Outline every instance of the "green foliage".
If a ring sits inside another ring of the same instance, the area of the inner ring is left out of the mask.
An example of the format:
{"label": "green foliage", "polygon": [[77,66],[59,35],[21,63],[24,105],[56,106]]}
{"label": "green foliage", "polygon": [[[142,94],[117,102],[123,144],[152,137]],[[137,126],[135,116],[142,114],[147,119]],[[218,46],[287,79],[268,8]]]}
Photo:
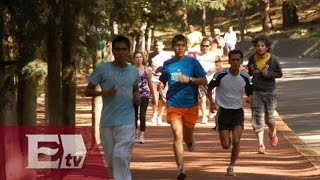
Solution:
{"label": "green foliage", "polygon": [[204,1],[206,5],[209,9],[220,10],[225,10],[226,5],[228,1],[229,0],[217,0],[213,1],[207,0],[208,1]]}
{"label": "green foliage", "polygon": [[22,71],[22,75],[24,75],[33,79],[38,80],[42,80],[46,77],[47,73],[47,63],[42,60],[38,59],[37,59],[30,62],[25,66],[23,67]]}
{"label": "green foliage", "polygon": [[47,74],[47,63],[40,59],[35,59],[22,68],[22,76],[23,74],[26,79],[29,79],[37,82],[37,96],[40,96],[43,92],[44,94],[45,81]]}

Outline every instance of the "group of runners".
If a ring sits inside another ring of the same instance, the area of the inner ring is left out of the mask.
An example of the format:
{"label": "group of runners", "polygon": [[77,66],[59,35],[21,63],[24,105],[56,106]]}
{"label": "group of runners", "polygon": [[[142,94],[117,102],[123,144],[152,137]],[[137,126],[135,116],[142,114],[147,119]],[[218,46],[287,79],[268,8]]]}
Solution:
{"label": "group of runners", "polygon": [[[253,130],[257,133],[258,145],[258,153],[265,154],[265,147],[263,139],[264,129],[264,124],[268,125],[271,146],[276,146],[278,142],[275,125],[274,110],[276,106],[275,79],[282,76],[281,67],[276,57],[270,53],[271,43],[267,37],[259,36],[252,41],[256,51],[249,59],[246,72],[240,69],[244,59],[242,51],[231,48],[228,52],[228,59],[230,67],[221,70],[215,55],[209,50],[214,42],[209,38],[203,38],[199,43],[201,51],[193,55],[186,55],[190,41],[186,36],[180,34],[173,37],[171,47],[174,53],[172,57],[162,52],[164,45],[162,41],[155,41],[156,48],[160,48],[149,59],[152,63],[151,67],[144,66],[142,52],[134,53],[135,66],[127,63],[130,51],[130,40],[124,36],[118,36],[112,40],[112,50],[115,60],[98,65],[89,77],[86,92],[86,96],[103,96],[103,107],[100,125],[100,135],[106,162],[111,176],[117,180],[132,180],[130,169],[131,154],[135,140],[144,143],[145,119],[145,114],[150,95],[154,110],[152,121],[161,125],[165,105],[166,108],[166,122],[170,124],[173,135],[173,150],[178,172],[177,179],[186,179],[187,175],[183,161],[184,143],[187,150],[191,152],[195,149],[196,143],[193,133],[198,118],[199,104],[197,100],[201,99],[202,123],[207,123],[208,119],[205,106],[208,98],[210,103],[209,112],[215,112],[216,129],[219,133],[221,145],[224,149],[232,148],[230,162],[226,170],[228,175],[235,176],[234,168],[240,149],[240,140],[244,126],[243,93],[245,92],[248,97],[247,102],[251,103]],[[100,85],[102,90],[96,90],[96,85]],[[139,117],[141,122],[139,129],[137,121]],[[138,114],[138,107],[140,107],[140,118]]]}

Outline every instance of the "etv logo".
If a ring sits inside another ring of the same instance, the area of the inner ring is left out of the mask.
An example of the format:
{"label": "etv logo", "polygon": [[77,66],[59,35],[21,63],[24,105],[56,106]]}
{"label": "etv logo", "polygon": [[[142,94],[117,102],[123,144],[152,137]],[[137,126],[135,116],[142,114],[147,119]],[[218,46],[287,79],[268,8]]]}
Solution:
{"label": "etv logo", "polygon": [[[56,135],[49,134],[51,135],[43,134],[39,135],[31,134],[25,134],[28,138],[28,164],[27,168],[48,169],[77,169],[82,168],[86,155],[86,148],[83,139],[81,135],[75,135],[65,134],[61,135],[55,134]],[[63,155],[55,161],[40,161],[38,156],[40,153],[45,155],[52,156],[58,154],[59,148],[54,149],[47,147],[38,147],[40,143],[55,143],[60,145]]]}

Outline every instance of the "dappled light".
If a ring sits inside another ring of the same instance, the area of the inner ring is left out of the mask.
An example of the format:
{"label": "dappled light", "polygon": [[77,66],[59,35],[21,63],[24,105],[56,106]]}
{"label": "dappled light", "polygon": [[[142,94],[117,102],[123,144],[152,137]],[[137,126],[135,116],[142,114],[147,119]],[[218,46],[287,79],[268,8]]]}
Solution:
{"label": "dappled light", "polygon": [[[251,43],[254,38],[264,34],[273,42],[270,48],[271,54],[276,56],[283,68],[283,77],[276,79],[278,105],[277,106],[276,126],[279,143],[276,147],[277,138],[273,137],[270,145],[269,128],[264,132],[265,155],[262,144],[259,150],[257,138],[251,123],[251,112],[248,102],[251,97],[244,99],[245,122],[242,137],[240,155],[234,169],[238,179],[320,179],[320,41],[320,0],[297,1],[293,0],[218,0],[198,0],[194,1],[178,0],[156,0],[128,1],[97,0],[89,1],[79,0],[69,1],[35,0],[23,1],[5,1],[0,3],[0,127],[16,126],[20,128],[37,126],[70,127],[76,126],[82,128],[86,127],[95,134],[98,144],[90,145],[89,150],[94,154],[92,147],[99,150],[103,149],[98,136],[101,102],[101,97],[94,98],[84,96],[112,96],[116,93],[128,98],[132,95],[123,85],[128,79],[123,79],[119,85],[109,91],[94,92],[92,87],[99,83],[104,89],[109,86],[110,78],[117,78],[126,72],[113,67],[120,75],[111,75],[114,71],[95,72],[86,92],[87,79],[96,67],[112,62],[115,67],[123,68],[133,62],[134,51],[141,51],[144,57],[143,65],[152,67],[157,63],[149,55],[157,52],[157,42],[163,41],[164,50],[173,57],[178,50],[172,37],[178,34],[186,35],[188,49],[180,54],[193,55],[201,62],[201,56],[206,54],[199,49],[210,49],[214,55],[206,60],[217,69],[229,67],[228,52],[234,48],[243,51],[244,59],[240,69],[247,71],[248,56],[253,55],[258,46]],[[177,166],[174,159],[172,130],[164,115],[162,125],[151,122],[152,113],[151,102],[147,110],[146,132],[139,132],[141,144],[136,143],[133,150],[131,166],[133,179],[173,179],[177,174]],[[219,133],[214,130],[213,116],[208,120],[200,114],[194,131],[196,146],[195,152],[184,151],[184,158],[188,179],[194,180],[215,179],[230,179],[226,176],[226,168],[229,164],[232,145],[229,149],[223,149],[220,144]],[[22,145],[10,152],[11,145],[23,143],[5,135],[0,137],[4,141],[3,153],[0,153],[0,179],[33,179],[18,172],[9,170],[12,165],[22,167],[23,163],[13,162],[17,157],[25,153]],[[257,63],[263,78],[272,78],[273,66],[265,66],[266,58],[261,56],[261,64]],[[200,71],[196,70],[187,76],[195,88],[200,81]],[[95,174],[96,170],[105,170],[105,166],[93,163],[85,177]],[[124,51],[117,55],[117,46],[124,43],[113,39],[119,35],[126,40]],[[197,41],[193,41],[192,33],[186,28],[191,25],[198,31]],[[129,111],[133,107],[123,106],[116,109],[117,113]],[[233,97],[226,96],[233,108],[237,104],[241,107],[241,100],[236,104],[231,101]],[[117,116],[112,109],[107,108],[104,113]],[[200,43],[203,37],[208,38],[209,45]],[[237,88],[228,88],[228,92],[233,95]],[[159,66],[170,57],[158,57],[163,60]],[[94,142],[95,136],[84,136]],[[232,175],[233,167],[228,167],[228,173]],[[39,173],[37,179],[43,179],[44,174]],[[254,76],[254,88],[259,84]],[[82,179],[74,176],[63,179]],[[214,68],[204,70],[209,73],[213,72]],[[133,100],[138,100],[138,94],[134,94]],[[131,105],[131,100],[127,99],[124,103]],[[181,73],[190,68],[183,67]],[[119,103],[111,97],[112,103]],[[222,142],[225,148],[229,142]],[[266,83],[266,88],[273,83]],[[150,80],[149,67],[147,75]],[[18,174],[22,178],[14,178]],[[164,65],[164,71],[169,72]],[[189,150],[194,147],[192,143]]]}
{"label": "dappled light", "polygon": [[[320,112],[317,104],[320,102],[320,92],[317,87],[319,83],[320,75],[320,70],[317,64],[320,60],[320,59],[305,59],[300,61],[299,59],[294,59],[294,61],[298,61],[298,63],[292,63],[293,59],[291,58],[280,58],[283,68],[284,74],[282,78],[277,80],[278,84],[277,88],[279,101],[278,111],[285,116],[285,120],[289,126],[295,129],[298,134],[302,133],[306,133],[319,130],[320,124],[320,118],[317,122],[314,118],[318,118]],[[296,91],[295,89],[303,88],[301,87],[310,87],[300,91]],[[303,124],[308,124],[308,129],[304,128]],[[299,121],[292,122],[295,119],[299,119]],[[301,108],[297,109],[297,107],[305,107]],[[314,121],[310,122],[311,118]],[[298,97],[304,97],[302,98],[296,98]]]}
{"label": "dappled light", "polygon": [[[299,145],[299,141],[295,140],[296,136],[287,127],[280,119],[276,119],[279,125],[278,137],[279,135],[279,145],[273,149],[266,141],[267,154],[262,155],[257,153],[257,141],[256,136],[252,130],[250,119],[251,113],[247,106],[245,112],[246,121],[241,143],[241,151],[235,168],[238,176],[242,179],[249,179],[258,175],[262,179],[299,179],[304,177],[310,179],[319,179],[318,173],[308,159],[301,155],[290,142],[292,141]],[[172,131],[169,125],[164,122],[163,126],[157,126],[150,122],[152,110],[149,105],[147,113],[147,119],[146,144],[135,144],[132,155],[131,170],[132,168],[133,179],[145,180],[156,179],[171,179],[176,176],[176,166],[172,149]],[[225,172],[227,166],[230,158],[230,149],[226,150],[222,149],[219,140],[218,133],[212,130],[212,120],[206,125],[201,124],[201,120],[199,119],[195,129],[196,148],[195,152],[190,152],[186,151],[184,154],[185,165],[190,179],[199,179],[199,177],[226,179]],[[77,96],[76,117],[77,126],[91,125],[91,98],[82,97],[79,93]],[[39,124],[44,124],[44,104],[43,95],[38,101],[38,120]],[[266,130],[265,136],[265,140],[268,141],[268,130]],[[310,72],[315,71],[312,67]],[[84,89],[83,85],[80,89]]]}
{"label": "dappled light", "polygon": [[[250,122],[246,121],[247,125],[243,135],[242,143],[242,147],[236,169],[241,178],[250,178],[253,174],[272,179],[295,178],[307,177],[311,178],[316,175],[314,167],[310,166],[309,161],[299,154],[288,142],[283,140],[285,132],[279,131],[280,137],[280,142],[279,147],[273,148],[268,147],[267,154],[263,155],[257,154],[255,146],[249,146],[249,144],[255,144],[251,142],[252,130],[247,128]],[[172,151],[172,140],[169,133],[171,131],[169,127],[159,127],[153,126],[148,128],[148,141],[145,145],[136,144],[133,153],[131,166],[134,175],[144,172],[145,176],[143,179],[169,179],[175,176],[175,168],[174,157]],[[228,164],[230,154],[230,150],[223,150],[220,146],[217,133],[206,127],[198,127],[195,132],[195,136],[197,144],[196,152],[185,152],[185,166],[191,177],[224,177],[225,169]],[[164,172],[162,177],[153,176],[152,174],[160,174],[162,170]],[[141,179],[140,177],[135,178]],[[266,134],[266,139],[268,139]]]}

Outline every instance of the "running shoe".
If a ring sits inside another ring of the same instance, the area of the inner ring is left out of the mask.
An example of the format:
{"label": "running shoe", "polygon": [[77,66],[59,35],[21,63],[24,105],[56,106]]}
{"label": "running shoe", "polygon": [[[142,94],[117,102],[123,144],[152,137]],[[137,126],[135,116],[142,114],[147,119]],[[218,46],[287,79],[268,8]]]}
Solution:
{"label": "running shoe", "polygon": [[145,144],[145,140],[144,136],[140,136],[139,141],[140,144]]}
{"label": "running shoe", "polygon": [[177,180],[184,180],[188,177],[187,176],[184,170],[180,170],[177,176]]}
{"label": "running shoe", "polygon": [[192,142],[187,144],[187,148],[189,152],[193,152],[195,148],[196,145],[194,139]]}
{"label": "running shoe", "polygon": [[227,176],[236,176],[236,175],[232,167],[228,167],[227,170]]}
{"label": "running shoe", "polygon": [[204,116],[202,118],[202,122],[200,123],[204,124],[207,124],[208,122],[208,117]]}
{"label": "running shoe", "polygon": [[278,138],[276,134],[275,133],[272,137],[269,133],[270,139],[270,143],[272,147],[276,147],[278,143]]}
{"label": "running shoe", "polygon": [[163,120],[162,122],[162,117],[158,117],[157,120],[157,124],[160,126],[162,126]]}
{"label": "running shoe", "polygon": [[156,113],[154,113],[152,118],[151,121],[152,123],[157,124],[157,118],[158,114]]}

